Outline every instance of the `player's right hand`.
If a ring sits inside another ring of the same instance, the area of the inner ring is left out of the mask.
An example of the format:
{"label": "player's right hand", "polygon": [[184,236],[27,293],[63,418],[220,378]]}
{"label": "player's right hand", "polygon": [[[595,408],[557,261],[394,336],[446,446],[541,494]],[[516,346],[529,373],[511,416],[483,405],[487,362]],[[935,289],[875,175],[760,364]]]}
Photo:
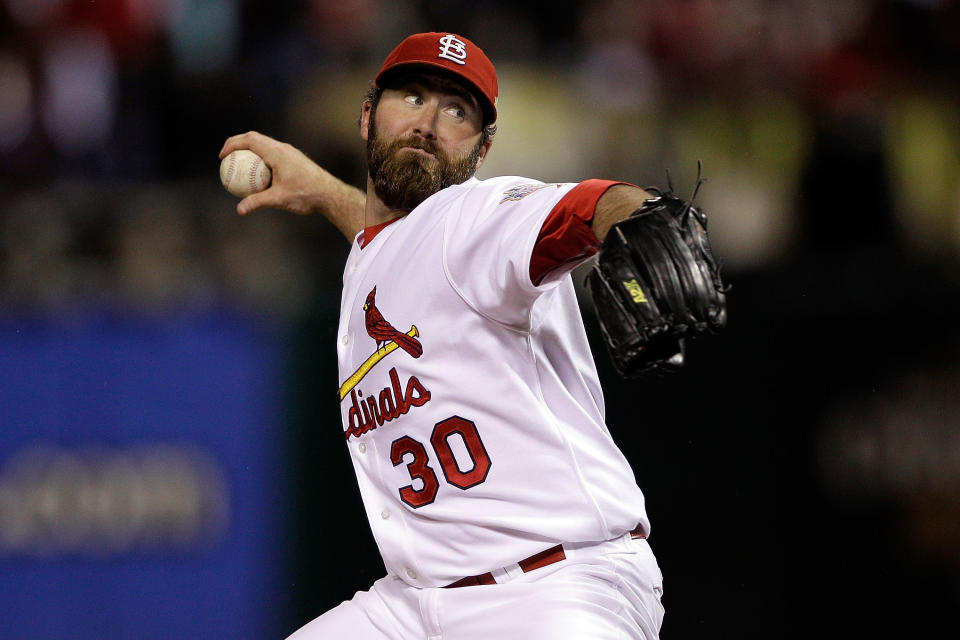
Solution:
{"label": "player's right hand", "polygon": [[272,185],[263,191],[246,196],[237,204],[237,214],[245,215],[262,208],[276,208],[303,215],[316,212],[320,206],[324,186],[336,179],[295,147],[254,131],[250,131],[227,139],[218,155],[221,159],[237,149],[248,149],[260,156],[272,171]]}

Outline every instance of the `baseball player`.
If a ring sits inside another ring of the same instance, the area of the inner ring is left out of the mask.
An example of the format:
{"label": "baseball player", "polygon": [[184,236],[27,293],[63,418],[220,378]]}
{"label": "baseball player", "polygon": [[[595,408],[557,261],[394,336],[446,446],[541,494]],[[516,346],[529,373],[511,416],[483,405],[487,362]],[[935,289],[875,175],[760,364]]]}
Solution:
{"label": "baseball player", "polygon": [[604,402],[569,272],[596,252],[611,226],[640,207],[651,195],[632,185],[599,179],[576,183],[545,183],[521,177],[473,178],[494,142],[498,88],[495,67],[479,47],[457,33],[421,33],[408,37],[388,55],[361,107],[359,134],[366,143],[368,178],[365,193],[338,180],[291,146],[252,132],[229,138],[220,155],[245,147],[262,156],[273,171],[272,186],[239,202],[241,215],[265,206],[326,215],[353,244],[345,266],[338,336],[339,392],[344,439],[353,463],[369,521],[386,568],[386,576],[291,635],[294,640],[329,638],[483,640],[494,638],[609,639],[658,638],[663,612],[661,574],[647,539],[651,530],[640,488],[604,422]]}

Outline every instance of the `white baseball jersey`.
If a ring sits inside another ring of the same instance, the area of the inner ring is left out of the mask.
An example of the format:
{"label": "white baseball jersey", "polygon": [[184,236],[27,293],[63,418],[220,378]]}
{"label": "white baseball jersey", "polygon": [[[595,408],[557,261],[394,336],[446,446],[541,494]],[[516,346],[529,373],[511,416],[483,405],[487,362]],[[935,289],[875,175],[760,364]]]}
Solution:
{"label": "white baseball jersey", "polygon": [[558,543],[609,540],[640,525],[649,531],[643,497],[630,467],[605,426],[603,399],[569,271],[592,251],[556,258],[558,264],[537,284],[531,281],[531,259],[547,218],[563,220],[567,210],[590,201],[590,210],[601,192],[583,184],[545,184],[516,176],[481,181],[472,179],[431,196],[409,214],[383,227],[370,239],[371,229],[359,235],[346,262],[338,338],[342,425],[372,530],[388,572],[417,587],[435,587],[513,563]]}

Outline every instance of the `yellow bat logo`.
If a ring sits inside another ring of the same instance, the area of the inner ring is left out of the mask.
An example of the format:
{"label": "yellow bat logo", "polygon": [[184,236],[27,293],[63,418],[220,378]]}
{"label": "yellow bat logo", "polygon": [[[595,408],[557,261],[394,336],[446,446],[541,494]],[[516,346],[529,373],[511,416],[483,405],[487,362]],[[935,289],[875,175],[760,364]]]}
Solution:
{"label": "yellow bat logo", "polygon": [[[342,401],[350,392],[377,363],[385,357],[397,349],[399,346],[395,341],[389,341],[383,347],[379,347],[339,388],[339,399]],[[408,336],[414,337],[419,336],[418,330],[416,326],[412,325],[410,330],[406,332]]]}

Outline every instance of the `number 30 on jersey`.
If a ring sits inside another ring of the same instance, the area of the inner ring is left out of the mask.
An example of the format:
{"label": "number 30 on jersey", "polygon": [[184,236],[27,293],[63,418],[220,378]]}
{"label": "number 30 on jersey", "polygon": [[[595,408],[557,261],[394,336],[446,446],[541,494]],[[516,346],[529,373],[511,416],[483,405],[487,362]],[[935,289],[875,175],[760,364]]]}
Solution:
{"label": "number 30 on jersey", "polygon": [[[491,462],[474,423],[459,416],[453,416],[436,424],[430,438],[430,443],[446,482],[460,489],[465,490],[484,482],[491,466]],[[439,479],[430,464],[430,459],[425,445],[409,436],[404,436],[392,442],[390,456],[395,467],[404,462],[407,455],[406,468],[412,480],[420,480],[422,486],[417,490],[412,483],[399,489],[400,499],[415,509],[430,504],[435,500],[439,487]],[[457,460],[451,443],[451,439],[460,439],[469,460]]]}

